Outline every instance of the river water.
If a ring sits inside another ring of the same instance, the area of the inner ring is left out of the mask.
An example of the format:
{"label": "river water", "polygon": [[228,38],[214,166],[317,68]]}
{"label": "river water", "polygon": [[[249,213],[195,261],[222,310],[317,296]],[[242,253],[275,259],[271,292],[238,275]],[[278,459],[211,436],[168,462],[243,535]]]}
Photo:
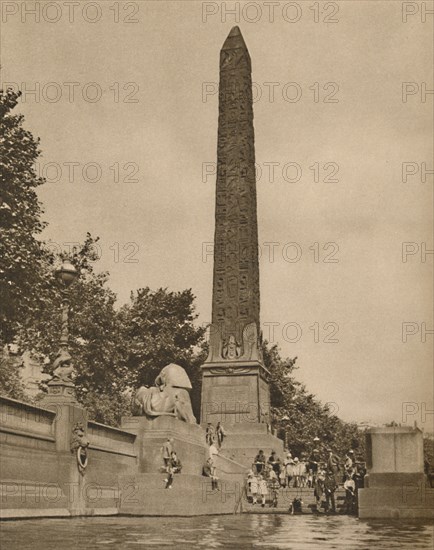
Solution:
{"label": "river water", "polygon": [[296,516],[273,514],[246,514],[234,516],[212,516],[188,518],[131,518],[123,517],[25,520],[19,521],[8,521],[0,523],[0,550],[61,550],[106,549],[127,550],[176,548],[177,550],[201,548],[210,549],[259,549],[263,550],[280,549],[290,550],[333,549],[351,550],[434,549],[433,525],[426,521],[369,521],[347,516],[320,516],[308,515]]}

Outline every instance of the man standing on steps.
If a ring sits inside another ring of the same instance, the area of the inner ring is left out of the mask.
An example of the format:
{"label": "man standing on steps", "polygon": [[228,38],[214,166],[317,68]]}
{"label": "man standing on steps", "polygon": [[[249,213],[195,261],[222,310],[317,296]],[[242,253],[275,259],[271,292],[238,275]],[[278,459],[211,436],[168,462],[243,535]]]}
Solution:
{"label": "man standing on steps", "polygon": [[339,461],[339,457],[335,454],[333,452],[331,448],[327,449],[328,456],[326,466],[327,470],[332,472],[336,475],[340,470]]}
{"label": "man standing on steps", "polygon": [[336,481],[334,472],[330,470],[327,470],[325,479],[324,484],[324,491],[326,499],[326,512],[336,513],[335,498],[335,492],[338,486]]}
{"label": "man standing on steps", "polygon": [[212,423],[208,422],[206,430],[206,442],[210,447],[215,441],[215,431],[213,426]]}

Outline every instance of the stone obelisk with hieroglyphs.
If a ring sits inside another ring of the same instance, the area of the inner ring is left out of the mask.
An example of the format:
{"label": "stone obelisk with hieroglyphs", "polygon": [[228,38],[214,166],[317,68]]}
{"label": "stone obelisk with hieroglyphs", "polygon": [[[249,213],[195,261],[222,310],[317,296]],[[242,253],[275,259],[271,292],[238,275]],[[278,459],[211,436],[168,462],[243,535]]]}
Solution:
{"label": "stone obelisk with hieroglyphs", "polygon": [[242,423],[269,423],[269,401],[268,372],[263,365],[260,347],[260,306],[256,191],[251,62],[248,50],[238,27],[233,27],[220,52],[219,108],[215,220],[212,323],[210,328],[209,355],[203,367],[202,406],[202,423],[221,421],[229,424]]}

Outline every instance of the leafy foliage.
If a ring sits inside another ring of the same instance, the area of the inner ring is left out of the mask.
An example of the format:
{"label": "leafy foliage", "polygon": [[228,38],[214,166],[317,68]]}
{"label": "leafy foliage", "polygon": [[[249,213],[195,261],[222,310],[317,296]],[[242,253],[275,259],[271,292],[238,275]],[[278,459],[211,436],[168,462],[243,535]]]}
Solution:
{"label": "leafy foliage", "polygon": [[20,357],[10,353],[8,346],[4,346],[4,348],[0,350],[0,394],[3,394],[15,399],[22,400],[26,400],[26,396],[24,390],[24,386],[20,374],[20,370],[22,366],[22,361]]}
{"label": "leafy foliage", "polygon": [[40,154],[39,141],[23,128],[23,116],[11,114],[17,103],[20,94],[10,90],[0,93],[0,230],[1,235],[0,246],[0,347],[13,340],[19,327],[28,310],[35,306],[33,298],[38,292],[41,283],[40,274],[44,253],[35,237],[45,226],[41,220],[42,209],[34,190],[45,181],[35,173],[35,162]]}
{"label": "leafy foliage", "polygon": [[130,294],[130,303],[122,307],[119,315],[122,328],[123,352],[131,386],[136,387],[143,385],[152,385],[157,375],[164,366],[170,363],[177,363],[185,369],[193,384],[192,402],[195,414],[198,415],[200,408],[200,390],[201,386],[200,365],[204,359],[203,353],[200,347],[203,341],[205,329],[194,325],[197,316],[194,311],[194,296],[190,289],[179,292],[170,292],[161,288],[156,291],[152,291],[147,287]]}

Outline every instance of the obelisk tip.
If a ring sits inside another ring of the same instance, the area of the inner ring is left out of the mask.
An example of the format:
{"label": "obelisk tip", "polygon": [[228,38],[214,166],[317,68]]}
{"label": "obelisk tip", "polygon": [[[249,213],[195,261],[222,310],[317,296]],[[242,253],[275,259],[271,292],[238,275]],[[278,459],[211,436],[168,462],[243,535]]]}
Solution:
{"label": "obelisk tip", "polygon": [[247,47],[245,43],[239,27],[235,25],[231,30],[226,39],[223,45],[222,49],[225,50],[243,48],[247,50]]}
{"label": "obelisk tip", "polygon": [[228,36],[229,37],[238,36],[236,35],[241,35],[241,32],[238,26],[233,26]]}

